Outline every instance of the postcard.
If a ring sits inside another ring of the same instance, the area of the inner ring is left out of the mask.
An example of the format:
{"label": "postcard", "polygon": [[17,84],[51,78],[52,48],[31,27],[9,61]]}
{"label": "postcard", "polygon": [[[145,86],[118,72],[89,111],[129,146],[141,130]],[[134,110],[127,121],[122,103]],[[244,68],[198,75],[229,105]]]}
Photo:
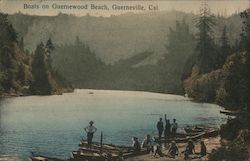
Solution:
{"label": "postcard", "polygon": [[155,161],[248,161],[250,154],[250,133],[249,129],[250,99],[250,2],[246,0],[0,0],[0,161]]}

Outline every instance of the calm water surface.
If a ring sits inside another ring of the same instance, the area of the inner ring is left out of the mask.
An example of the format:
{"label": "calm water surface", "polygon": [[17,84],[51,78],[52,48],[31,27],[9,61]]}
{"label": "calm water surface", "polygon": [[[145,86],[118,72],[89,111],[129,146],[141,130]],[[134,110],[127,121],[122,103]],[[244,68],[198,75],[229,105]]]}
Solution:
{"label": "calm water surface", "polygon": [[156,123],[159,117],[163,117],[166,112],[168,119],[176,118],[180,127],[179,132],[184,126],[197,124],[204,125],[218,126],[225,121],[225,116],[219,113],[220,107],[216,105],[208,104],[194,103],[183,97],[179,96],[144,92],[112,91],[90,90],[76,90],[75,92],[62,95],[50,96],[35,96],[12,98],[2,99],[0,102],[0,159],[15,160],[27,160],[31,152],[35,152],[43,155],[57,157],[64,159],[70,157],[70,152],[77,149],[80,138],[86,136],[83,132],[83,128],[88,125],[89,120],[93,120],[98,130],[94,138],[96,141],[100,141],[100,134],[102,130],[104,134],[104,142],[125,145],[131,144],[131,136],[137,136],[141,139],[146,134],[156,135]]}

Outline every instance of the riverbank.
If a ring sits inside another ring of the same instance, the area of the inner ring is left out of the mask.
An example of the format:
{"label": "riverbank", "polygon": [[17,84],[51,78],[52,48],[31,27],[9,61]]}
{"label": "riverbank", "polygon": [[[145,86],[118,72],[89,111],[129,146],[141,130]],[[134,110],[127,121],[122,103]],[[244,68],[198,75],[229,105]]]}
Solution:
{"label": "riverbank", "polygon": [[[179,155],[174,159],[167,157],[159,157],[157,154],[156,158],[152,153],[150,154],[145,155],[132,158],[126,160],[129,161],[183,161],[184,155],[183,153],[180,153],[185,150],[186,143],[179,143],[177,145],[179,149]],[[212,138],[204,139],[205,144],[207,148],[207,152],[210,153],[214,150],[221,146],[220,144],[220,140],[221,140],[220,136]],[[208,161],[208,155],[202,158],[192,159],[192,161]],[[196,152],[200,152],[200,146],[199,142],[196,142],[195,145],[195,150]],[[163,153],[166,154],[167,154],[168,150],[168,148],[164,149],[163,148]]]}
{"label": "riverbank", "polygon": [[[8,93],[2,93],[0,94],[0,98],[6,98],[17,97],[32,96],[38,96],[35,94],[33,94],[29,92],[10,92]],[[51,95],[62,95],[64,93],[73,93],[75,89],[73,88],[62,88],[64,89],[60,89],[60,91],[57,91],[50,94]]]}

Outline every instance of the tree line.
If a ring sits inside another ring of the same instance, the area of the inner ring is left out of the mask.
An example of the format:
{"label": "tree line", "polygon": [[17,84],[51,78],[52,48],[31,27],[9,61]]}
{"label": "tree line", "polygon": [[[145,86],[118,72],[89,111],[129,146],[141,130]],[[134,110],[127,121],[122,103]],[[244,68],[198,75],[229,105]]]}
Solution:
{"label": "tree line", "polygon": [[53,69],[51,65],[52,61],[51,56],[52,50],[54,50],[54,46],[51,39],[48,39],[46,45],[40,43],[37,47],[34,53],[31,53],[27,50],[25,50],[24,40],[22,37],[18,39],[18,34],[15,30],[11,23],[9,22],[7,14],[0,13],[0,95],[30,95],[28,94],[46,95],[60,93],[67,89],[72,89],[69,83],[68,83]]}
{"label": "tree line", "polygon": [[[227,124],[221,126],[222,146],[218,149],[212,152],[209,158],[212,161],[219,161],[223,160],[230,161],[240,161],[247,160],[249,156],[249,147],[250,139],[249,125],[250,103],[249,99],[250,95],[250,50],[250,8],[240,13],[242,21],[242,30],[239,41],[236,41],[233,45],[229,43],[230,38],[227,33],[227,26],[225,26],[221,32],[221,35],[219,39],[219,44],[215,43],[214,27],[217,25],[214,17],[211,13],[208,6],[204,5],[201,10],[200,15],[194,18],[197,29],[195,49],[191,58],[187,62],[183,74],[183,87],[185,92],[196,101],[216,103],[223,106],[228,109],[237,111],[236,118],[228,120]],[[225,143],[224,140],[228,140]]]}

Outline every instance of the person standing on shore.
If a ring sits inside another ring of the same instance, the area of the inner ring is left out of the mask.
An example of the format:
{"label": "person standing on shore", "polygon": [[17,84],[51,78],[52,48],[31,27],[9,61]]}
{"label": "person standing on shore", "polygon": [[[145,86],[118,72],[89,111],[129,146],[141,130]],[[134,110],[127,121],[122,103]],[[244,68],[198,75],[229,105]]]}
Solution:
{"label": "person standing on shore", "polygon": [[164,128],[162,119],[161,117],[157,124],[158,133],[159,137],[159,140],[161,140],[161,138]]}
{"label": "person standing on shore", "polygon": [[171,131],[171,125],[169,120],[167,118],[165,113],[165,124],[166,122],[164,132],[165,141],[170,135]]}
{"label": "person standing on shore", "polygon": [[178,126],[177,122],[176,124],[176,119],[173,119],[172,128],[172,133],[173,137],[176,137],[176,133]]}
{"label": "person standing on shore", "polygon": [[84,129],[87,134],[87,137],[88,147],[91,148],[92,141],[94,134],[97,130],[97,129],[94,125],[93,127],[94,122],[92,121],[90,121],[89,124],[90,125],[84,128]]}

